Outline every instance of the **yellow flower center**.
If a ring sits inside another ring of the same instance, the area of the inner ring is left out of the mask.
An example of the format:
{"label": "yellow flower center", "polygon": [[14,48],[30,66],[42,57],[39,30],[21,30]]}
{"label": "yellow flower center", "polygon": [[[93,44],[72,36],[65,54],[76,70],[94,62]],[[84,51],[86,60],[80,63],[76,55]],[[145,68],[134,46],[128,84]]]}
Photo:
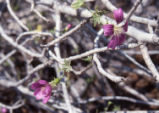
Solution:
{"label": "yellow flower center", "polygon": [[124,32],[123,28],[116,25],[114,25],[114,35],[117,35],[115,36],[119,35]]}

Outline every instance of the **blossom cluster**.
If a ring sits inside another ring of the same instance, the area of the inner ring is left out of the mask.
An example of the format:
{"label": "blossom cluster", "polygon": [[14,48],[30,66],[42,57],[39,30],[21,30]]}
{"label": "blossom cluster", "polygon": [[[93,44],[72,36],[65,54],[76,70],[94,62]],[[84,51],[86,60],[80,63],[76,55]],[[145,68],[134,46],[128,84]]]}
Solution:
{"label": "blossom cluster", "polygon": [[42,99],[44,104],[46,104],[50,98],[51,97],[52,87],[51,86],[47,81],[43,80],[38,80],[38,81],[32,84],[31,87],[32,90],[35,90],[34,95],[35,95],[37,100],[41,100]]}
{"label": "blossom cluster", "polygon": [[124,19],[123,16],[123,12],[121,8],[118,9],[113,11],[113,14],[116,21],[116,24],[107,24],[102,26],[104,27],[102,27],[104,31],[104,35],[107,36],[112,36],[112,37],[108,45],[108,49],[109,48],[115,49],[115,47],[121,45],[125,40],[125,32],[127,31],[128,27],[128,22],[126,22],[123,26],[119,26],[119,25],[123,20]]}

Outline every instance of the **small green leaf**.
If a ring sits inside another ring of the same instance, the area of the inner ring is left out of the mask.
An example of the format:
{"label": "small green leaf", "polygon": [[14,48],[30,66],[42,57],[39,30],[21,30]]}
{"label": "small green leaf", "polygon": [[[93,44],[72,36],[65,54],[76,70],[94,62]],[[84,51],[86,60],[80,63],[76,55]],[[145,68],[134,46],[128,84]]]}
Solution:
{"label": "small green leaf", "polygon": [[92,56],[88,56],[88,57],[82,59],[83,61],[90,62],[91,61],[93,57]]}
{"label": "small green leaf", "polygon": [[53,87],[58,85],[63,77],[59,77],[61,78],[56,78],[50,82],[51,86]]}
{"label": "small green leaf", "polygon": [[93,24],[95,27],[96,25],[101,23],[100,18],[101,18],[100,15],[96,14],[94,14],[92,18]]}
{"label": "small green leaf", "polygon": [[119,111],[120,110],[120,106],[115,105],[113,109],[113,111]]}
{"label": "small green leaf", "polygon": [[94,26],[96,26],[96,25],[101,23],[101,16],[107,12],[104,10],[98,10],[98,7],[96,7],[95,9],[95,13],[94,11],[91,19],[91,21],[92,21]]}
{"label": "small green leaf", "polygon": [[83,5],[84,5],[85,0],[75,0],[71,5],[72,8],[77,10],[79,8]]}
{"label": "small green leaf", "polygon": [[66,61],[65,59],[62,69],[63,71],[70,72],[71,69],[72,71],[71,62],[70,61]]}
{"label": "small green leaf", "polygon": [[104,109],[104,111],[108,111],[109,108],[112,104],[111,100],[110,102],[109,100],[107,105]]}

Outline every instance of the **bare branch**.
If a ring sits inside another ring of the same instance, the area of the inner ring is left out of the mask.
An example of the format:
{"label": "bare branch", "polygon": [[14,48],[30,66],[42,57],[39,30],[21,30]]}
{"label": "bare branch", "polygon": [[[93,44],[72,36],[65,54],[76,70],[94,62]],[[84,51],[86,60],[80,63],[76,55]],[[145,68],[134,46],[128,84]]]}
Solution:
{"label": "bare branch", "polygon": [[17,22],[21,27],[27,31],[29,31],[29,28],[25,26],[15,14],[12,9],[10,4],[10,0],[6,0],[8,10],[11,15]]}
{"label": "bare branch", "polygon": [[44,56],[38,53],[34,53],[20,45],[19,45],[15,42],[14,41],[14,40],[5,33],[1,25],[0,26],[0,33],[2,37],[3,38],[7,41],[13,46],[16,48],[17,48],[23,52],[24,52],[31,56],[36,57],[41,57]]}

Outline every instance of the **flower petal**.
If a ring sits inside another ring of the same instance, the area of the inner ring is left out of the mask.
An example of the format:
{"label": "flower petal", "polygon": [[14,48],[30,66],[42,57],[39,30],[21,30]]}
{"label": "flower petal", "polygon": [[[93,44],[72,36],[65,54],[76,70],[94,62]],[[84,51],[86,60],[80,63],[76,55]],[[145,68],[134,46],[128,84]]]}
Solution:
{"label": "flower petal", "polygon": [[108,45],[108,48],[112,48],[114,50],[117,45],[117,43],[116,36],[113,36]]}
{"label": "flower petal", "polygon": [[39,100],[44,98],[46,96],[44,95],[42,90],[40,90],[36,95],[36,99]]}
{"label": "flower petal", "polygon": [[124,42],[126,37],[125,34],[121,34],[119,37],[119,40],[118,45],[120,45]]}
{"label": "flower petal", "polygon": [[35,96],[40,92],[41,88],[39,88],[35,90],[34,95]]}
{"label": "flower petal", "polygon": [[110,24],[107,24],[103,26],[102,27],[104,31],[104,35],[107,36],[111,36],[114,32],[114,25]]}
{"label": "flower petal", "polygon": [[116,42],[116,46],[118,46],[120,41],[120,36],[114,36],[115,42]]}
{"label": "flower petal", "polygon": [[43,103],[46,104],[50,98],[52,96],[50,95],[49,95],[43,99]]}
{"label": "flower petal", "polygon": [[37,82],[41,85],[45,85],[49,83],[48,82],[44,80],[40,80]]}
{"label": "flower petal", "polygon": [[43,91],[43,94],[46,96],[52,92],[52,87],[48,84]]}
{"label": "flower petal", "polygon": [[37,89],[37,88],[41,87],[39,83],[38,84],[38,80],[37,82],[33,83],[30,88],[33,90]]}
{"label": "flower petal", "polygon": [[113,11],[114,17],[118,24],[119,23],[123,21],[123,11],[120,7],[119,9]]}

